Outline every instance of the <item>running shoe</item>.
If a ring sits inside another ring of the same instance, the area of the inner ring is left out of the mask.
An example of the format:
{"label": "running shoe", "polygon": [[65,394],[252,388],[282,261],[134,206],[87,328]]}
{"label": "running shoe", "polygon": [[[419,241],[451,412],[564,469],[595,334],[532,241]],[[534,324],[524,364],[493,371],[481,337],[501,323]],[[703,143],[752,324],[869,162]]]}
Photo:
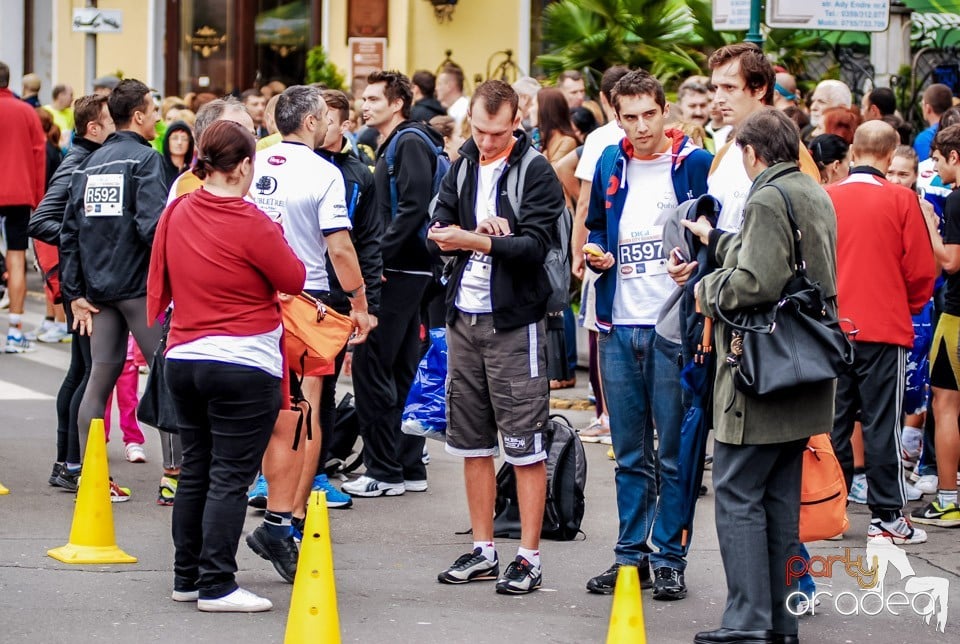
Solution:
{"label": "running shoe", "polygon": [[117,503],[129,501],[131,497],[132,493],[131,489],[127,487],[121,487],[111,478],[109,483],[110,487],[110,499],[112,503]]}
{"label": "running shoe", "polygon": [[78,491],[81,469],[71,470],[65,464],[61,469],[54,484],[55,486],[71,492],[76,492]]}
{"label": "running shoe", "polygon": [[163,506],[173,506],[178,485],[178,478],[167,475],[163,475],[161,479],[158,492],[157,504]]}
{"label": "running shoe", "polygon": [[351,496],[366,497],[393,496],[398,496],[404,494],[406,490],[403,483],[388,483],[380,481],[364,475],[353,481],[345,483],[340,488]]}
{"label": "running shoe", "polygon": [[246,537],[247,545],[260,557],[271,562],[278,574],[287,582],[293,584],[296,574],[299,551],[292,536],[278,539],[270,535],[265,525],[261,525]]}
{"label": "running shoe", "polygon": [[65,323],[54,323],[54,325],[43,332],[38,334],[36,341],[43,343],[47,343],[54,344],[64,342],[71,342],[72,338]]}
{"label": "running shoe", "polygon": [[125,456],[127,461],[131,463],[145,463],[147,459],[142,445],[137,443],[125,443]]}
{"label": "running shoe", "polygon": [[5,352],[9,354],[18,354],[31,352],[35,351],[35,347],[24,335],[20,330],[12,330],[8,332],[5,348]]}
{"label": "running shoe", "polygon": [[23,336],[30,342],[34,342],[38,341],[39,337],[49,331],[56,327],[56,322],[52,320],[44,319],[38,327],[31,331],[23,332]]}
{"label": "running shoe", "polygon": [[500,594],[527,594],[541,587],[542,579],[541,566],[535,566],[519,554],[514,561],[510,563],[498,580],[496,586],[496,592]]}
{"label": "running shoe", "polygon": [[960,526],[960,508],[957,503],[952,503],[941,506],[936,499],[923,508],[919,508],[913,511],[911,515],[911,520],[917,523],[942,527],[956,527]]}
{"label": "running shoe", "polygon": [[268,486],[264,476],[261,473],[257,478],[253,487],[248,494],[248,506],[260,510],[265,510],[267,506],[268,490]]}
{"label": "running shoe", "polygon": [[316,476],[312,487],[312,491],[321,491],[325,493],[326,506],[329,508],[341,509],[345,509],[352,506],[352,498],[336,488],[331,484],[326,474],[321,474]]}
{"label": "running shoe", "polygon": [[499,562],[497,558],[490,560],[483,556],[481,548],[476,548],[471,552],[460,556],[450,567],[438,574],[438,582],[448,584],[461,584],[473,581],[496,580],[499,575]]}
{"label": "running shoe", "polygon": [[578,432],[580,440],[585,443],[600,443],[602,439],[610,437],[610,427],[600,418],[594,418],[588,426]]}
{"label": "running shoe", "polygon": [[897,545],[909,545],[927,542],[927,535],[925,531],[919,528],[915,528],[907,518],[901,515],[892,521],[883,521],[876,517],[872,519],[867,534],[867,538],[881,537],[888,540]]}
{"label": "running shoe", "polygon": [[48,480],[48,484],[51,486],[56,487],[57,483],[56,481],[61,472],[64,467],[64,464],[55,462],[53,466],[52,471]]}
{"label": "running shoe", "polygon": [[848,501],[862,505],[867,503],[867,493],[868,487],[865,474],[854,474],[850,489],[848,495]]}

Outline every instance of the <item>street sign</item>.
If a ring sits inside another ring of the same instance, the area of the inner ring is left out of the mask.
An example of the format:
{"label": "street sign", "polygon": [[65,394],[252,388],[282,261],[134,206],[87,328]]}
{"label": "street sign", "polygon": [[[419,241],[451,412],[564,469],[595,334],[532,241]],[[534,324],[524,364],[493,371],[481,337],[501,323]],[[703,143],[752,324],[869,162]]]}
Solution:
{"label": "street sign", "polygon": [[94,8],[73,8],[73,14],[72,31],[84,33],[120,33],[122,29],[122,10],[109,10]]}
{"label": "street sign", "polygon": [[713,3],[713,24],[714,30],[721,31],[744,31],[749,29],[751,0],[715,0]]}
{"label": "street sign", "polygon": [[766,25],[771,28],[784,28],[841,31],[877,32],[885,31],[889,25],[890,0],[768,0],[766,7]]}
{"label": "street sign", "polygon": [[350,68],[351,88],[355,90],[366,86],[366,79],[369,74],[375,71],[381,71],[386,67],[387,39],[383,38],[352,37],[348,39],[350,50]]}

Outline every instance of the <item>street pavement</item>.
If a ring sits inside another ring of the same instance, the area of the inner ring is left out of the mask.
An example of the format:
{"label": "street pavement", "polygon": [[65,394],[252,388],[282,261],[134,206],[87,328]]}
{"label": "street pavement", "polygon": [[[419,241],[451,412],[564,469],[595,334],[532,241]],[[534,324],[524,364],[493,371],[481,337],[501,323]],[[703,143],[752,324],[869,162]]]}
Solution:
{"label": "street pavement", "polygon": [[[46,484],[55,453],[55,397],[69,357],[69,344],[41,345],[30,355],[0,355],[0,480],[12,493],[0,497],[0,642],[159,642],[262,643],[283,641],[292,587],[281,581],[269,563],[254,555],[242,541],[238,550],[239,584],[274,601],[272,612],[250,615],[198,613],[194,605],[171,602],[173,550],[170,535],[170,509],[154,504],[160,473],[160,451],[155,431],[146,427],[148,464],[129,464],[123,458],[118,423],[108,447],[111,475],[134,491],[130,502],[112,505],[118,545],[140,559],[135,565],[68,566],[46,556],[47,549],[67,543],[74,508],[73,495]],[[492,582],[447,587],[436,582],[436,573],[470,548],[471,537],[456,533],[469,527],[459,461],[445,453],[439,443],[430,440],[429,491],[391,498],[356,499],[352,510],[330,510],[339,616],[343,642],[513,642],[576,643],[605,641],[612,597],[587,594],[583,584],[612,564],[617,527],[613,462],[606,457],[606,445],[585,445],[589,464],[583,537],[573,542],[543,542],[544,585],[540,591],[520,598],[495,595]],[[948,580],[950,612],[945,634],[925,622],[908,607],[896,606],[875,616],[850,614],[862,593],[841,562],[832,566],[832,576],[817,579],[821,591],[851,591],[837,604],[825,597],[816,614],[801,619],[801,641],[820,643],[872,643],[960,642],[960,559],[957,555],[960,532],[931,528],[929,543],[906,548],[913,570],[900,573]],[[656,644],[690,643],[697,631],[719,627],[725,599],[725,577],[717,546],[712,489],[699,503],[686,580],[690,593],[683,602],[655,602],[647,590],[643,596],[647,641]],[[810,544],[813,556],[862,557],[869,515],[863,506],[850,506],[851,527],[844,541]],[[586,399],[586,375],[581,371],[576,388],[556,393],[559,406]],[[25,327],[37,326],[42,317],[42,302],[35,295],[29,301]],[[592,411],[557,408],[578,427],[588,424]],[[905,581],[891,568],[885,579],[885,594],[904,589]],[[517,541],[499,540],[498,549],[503,566],[515,555]],[[249,511],[244,534],[258,526],[260,514]],[[862,607],[872,613],[882,608],[874,597]],[[760,570],[744,569],[736,574],[760,574]]]}

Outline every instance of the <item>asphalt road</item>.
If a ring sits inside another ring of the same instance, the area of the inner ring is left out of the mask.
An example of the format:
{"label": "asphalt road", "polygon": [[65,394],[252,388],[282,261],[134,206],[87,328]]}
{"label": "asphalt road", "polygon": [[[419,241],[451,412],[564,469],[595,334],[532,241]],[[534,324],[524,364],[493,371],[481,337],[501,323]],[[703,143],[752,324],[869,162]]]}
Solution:
{"label": "asphalt road", "polygon": [[[30,355],[0,355],[0,480],[12,493],[0,498],[0,642],[209,642],[213,643],[282,642],[292,587],[282,582],[269,564],[240,543],[238,583],[274,601],[272,612],[254,615],[202,614],[193,605],[171,602],[173,550],[170,535],[170,509],[155,505],[161,452],[154,431],[146,427],[148,464],[126,463],[118,436],[108,447],[112,476],[134,491],[130,502],[113,506],[118,545],[140,559],[136,565],[71,566],[46,557],[47,549],[67,543],[74,506],[73,495],[46,485],[55,450],[55,396],[68,359],[69,345],[41,345]],[[589,462],[586,514],[582,526],[587,538],[575,542],[543,542],[544,589],[523,598],[498,596],[489,582],[453,587],[437,584],[436,573],[469,548],[470,538],[455,533],[468,527],[460,464],[431,441],[428,492],[400,497],[356,500],[353,509],[330,512],[341,633],[344,642],[540,642],[573,643],[605,641],[612,598],[585,593],[584,582],[610,565],[617,527],[613,462],[606,457],[606,446],[586,445]],[[820,590],[851,593],[837,605],[826,597],[814,616],[801,619],[801,640],[819,643],[866,643],[960,642],[960,565],[958,531],[931,528],[929,543],[906,548],[916,576],[948,579],[950,612],[944,634],[905,607],[873,616],[850,614],[862,593],[840,563],[832,566],[832,577],[819,577]],[[646,592],[643,601],[649,643],[689,643],[697,631],[718,627],[725,599],[725,578],[717,546],[712,492],[698,503],[696,531],[687,569],[688,598],[675,603],[654,602]],[[868,515],[862,506],[851,507],[851,531],[843,542],[819,542],[809,547],[813,556],[863,556]],[[885,578],[885,593],[904,589],[905,582],[892,569]],[[25,327],[41,321],[42,304],[31,298]],[[578,388],[561,392],[559,397],[581,399],[587,395],[582,372]],[[498,544],[502,561],[513,557],[517,543],[503,540]],[[575,425],[586,425],[591,412],[564,410]],[[251,510],[244,531],[254,530],[261,518]],[[874,613],[880,605],[872,599],[863,608]]]}

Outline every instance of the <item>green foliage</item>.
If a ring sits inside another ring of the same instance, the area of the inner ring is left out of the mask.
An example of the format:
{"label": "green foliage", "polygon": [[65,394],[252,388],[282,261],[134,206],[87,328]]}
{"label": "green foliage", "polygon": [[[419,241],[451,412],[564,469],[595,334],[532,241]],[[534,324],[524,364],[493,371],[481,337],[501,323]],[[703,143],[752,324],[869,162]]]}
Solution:
{"label": "green foliage", "polygon": [[346,90],[346,77],[328,57],[322,46],[318,45],[307,51],[306,68],[306,83],[323,83],[327,88]]}
{"label": "green foliage", "polygon": [[544,10],[542,26],[547,53],[537,58],[537,62],[552,79],[567,68],[584,71],[595,85],[606,68],[617,64],[646,69],[663,81],[680,76],[699,72],[699,65],[687,48],[693,28],[693,17],[684,0],[563,0],[551,4]]}

